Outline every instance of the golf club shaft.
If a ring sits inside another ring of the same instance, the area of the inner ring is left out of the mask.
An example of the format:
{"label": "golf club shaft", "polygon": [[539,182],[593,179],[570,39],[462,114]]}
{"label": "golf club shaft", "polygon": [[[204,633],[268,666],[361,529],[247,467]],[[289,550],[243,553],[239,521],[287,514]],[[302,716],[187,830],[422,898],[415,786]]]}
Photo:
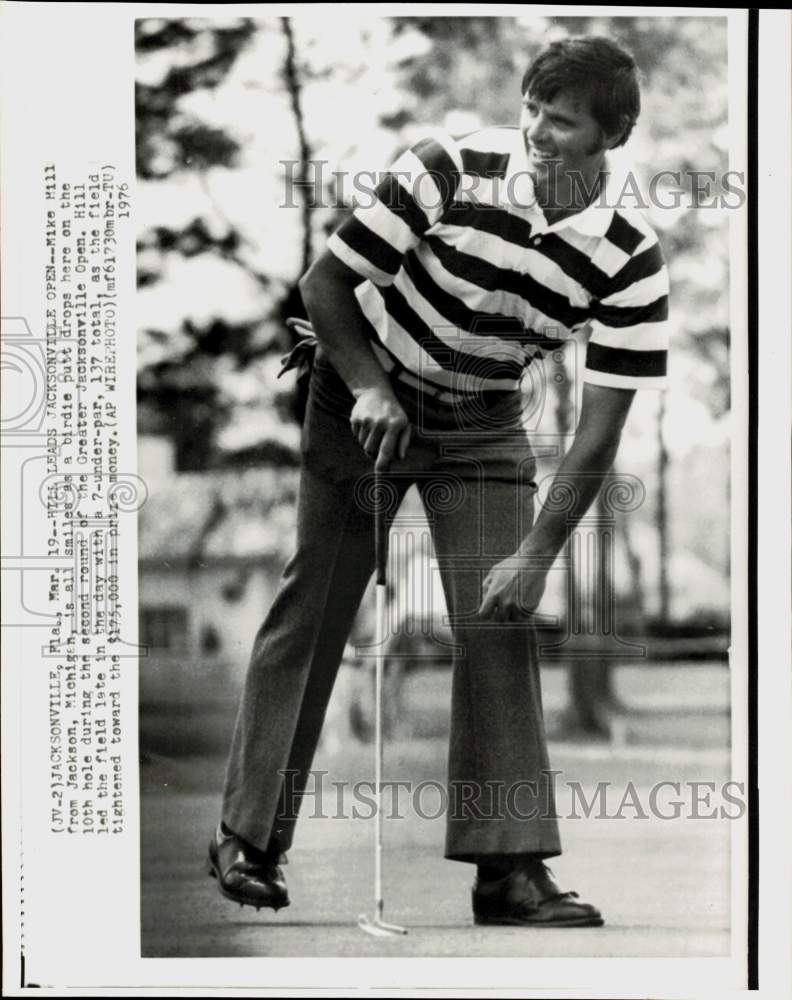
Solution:
{"label": "golf club shaft", "polygon": [[383,848],[382,788],[384,747],[383,732],[383,694],[385,658],[387,582],[388,538],[388,496],[381,473],[375,471],[375,513],[376,610],[375,633],[375,837],[374,919],[370,920],[364,914],[359,918],[358,926],[372,936],[405,935],[408,929],[399,925],[385,923],[382,918],[384,906],[382,870]]}
{"label": "golf club shaft", "polygon": [[375,906],[377,915],[381,920],[383,909],[382,874],[382,783],[383,759],[382,703],[384,656],[382,648],[385,638],[386,612],[386,586],[378,584],[376,588],[376,624],[375,697],[375,818]]}
{"label": "golf club shaft", "polygon": [[384,656],[383,649],[386,633],[386,599],[388,548],[387,489],[383,473],[375,471],[375,555],[376,577],[375,672],[375,884],[375,910],[377,917],[381,920],[383,909],[382,864],[382,775],[383,767],[382,696],[384,676]]}

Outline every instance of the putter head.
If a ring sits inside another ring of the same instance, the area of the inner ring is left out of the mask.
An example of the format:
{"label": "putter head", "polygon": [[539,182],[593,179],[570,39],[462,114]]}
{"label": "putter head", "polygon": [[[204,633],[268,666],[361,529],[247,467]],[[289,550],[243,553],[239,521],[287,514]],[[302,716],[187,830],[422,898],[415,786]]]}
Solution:
{"label": "putter head", "polygon": [[380,937],[387,937],[407,934],[407,928],[398,925],[387,923],[376,917],[370,918],[364,914],[359,916],[358,922],[358,926],[367,933],[373,936]]}

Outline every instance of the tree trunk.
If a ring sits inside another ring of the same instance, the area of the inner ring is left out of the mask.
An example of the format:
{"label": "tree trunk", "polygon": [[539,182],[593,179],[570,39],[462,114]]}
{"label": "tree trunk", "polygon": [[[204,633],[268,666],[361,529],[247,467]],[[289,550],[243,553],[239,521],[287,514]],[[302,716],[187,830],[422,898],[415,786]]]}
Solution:
{"label": "tree trunk", "polygon": [[312,259],[312,210],[315,204],[315,199],[308,196],[310,176],[311,149],[307,138],[302,107],[302,88],[297,67],[297,58],[295,42],[290,17],[281,17],[281,23],[287,46],[286,56],[283,73],[297,132],[299,153],[299,162],[296,174],[296,186],[301,202],[301,220],[302,224],[301,243],[301,262],[300,277],[308,270]]}
{"label": "tree trunk", "polygon": [[[302,105],[302,85],[297,65],[297,51],[290,17],[281,17],[281,23],[286,42],[286,56],[283,69],[283,76],[288,94],[298,140],[299,162],[297,166],[295,187],[300,204],[301,222],[301,259],[299,273],[280,305],[280,311],[286,333],[285,349],[290,349],[300,339],[296,332],[285,326],[285,320],[292,316],[307,316],[297,282],[308,270],[313,258],[312,219],[313,210],[316,204],[316,198],[310,195],[310,167],[312,152],[307,136]],[[297,381],[292,410],[295,419],[301,426],[304,420],[307,401],[309,379],[305,378]]]}

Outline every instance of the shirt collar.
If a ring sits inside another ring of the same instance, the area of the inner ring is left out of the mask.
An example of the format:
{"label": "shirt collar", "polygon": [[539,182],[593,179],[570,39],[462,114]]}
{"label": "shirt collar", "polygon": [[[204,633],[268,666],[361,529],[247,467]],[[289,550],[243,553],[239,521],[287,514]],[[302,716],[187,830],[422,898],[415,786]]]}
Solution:
{"label": "shirt collar", "polygon": [[506,195],[512,206],[536,219],[539,225],[533,227],[543,232],[557,232],[568,227],[585,236],[603,237],[611,225],[619,192],[623,189],[625,168],[611,156],[607,158],[605,166],[605,189],[585,209],[548,226],[542,211],[536,202],[533,181],[529,172],[527,153],[521,129],[517,128],[506,174]]}

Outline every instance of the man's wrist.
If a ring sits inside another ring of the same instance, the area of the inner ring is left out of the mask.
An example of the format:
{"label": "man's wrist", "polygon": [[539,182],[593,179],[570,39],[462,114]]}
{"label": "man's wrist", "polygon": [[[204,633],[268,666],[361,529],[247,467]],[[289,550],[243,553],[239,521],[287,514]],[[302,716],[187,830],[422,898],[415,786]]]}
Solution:
{"label": "man's wrist", "polygon": [[383,373],[382,379],[375,382],[366,381],[362,383],[356,383],[348,388],[356,401],[367,394],[372,393],[389,400],[396,401],[396,396],[387,378]]}
{"label": "man's wrist", "polygon": [[540,529],[534,529],[522,542],[517,551],[518,557],[528,563],[537,563],[548,564],[555,560],[565,541],[565,537],[555,538]]}

